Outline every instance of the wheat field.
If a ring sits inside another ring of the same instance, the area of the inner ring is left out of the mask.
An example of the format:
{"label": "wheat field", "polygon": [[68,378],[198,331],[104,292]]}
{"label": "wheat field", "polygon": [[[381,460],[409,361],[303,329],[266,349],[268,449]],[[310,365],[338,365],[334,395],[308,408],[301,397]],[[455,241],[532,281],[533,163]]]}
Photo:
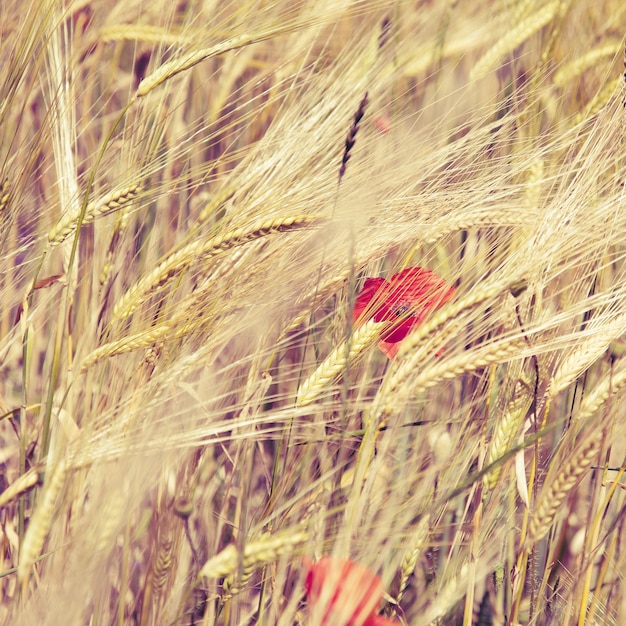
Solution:
{"label": "wheat field", "polygon": [[[295,625],[360,626],[371,622],[315,612],[304,591],[308,565],[326,557],[352,560],[380,576],[385,592],[375,612],[404,625],[616,625],[626,624],[626,337],[626,89],[623,76],[626,5],[615,0],[419,0],[183,0],[177,2],[125,0],[1,0],[0,22],[0,622],[19,625]],[[418,268],[430,269],[450,289],[388,353],[381,351],[393,330],[372,310],[359,319],[354,311],[360,292]]]}

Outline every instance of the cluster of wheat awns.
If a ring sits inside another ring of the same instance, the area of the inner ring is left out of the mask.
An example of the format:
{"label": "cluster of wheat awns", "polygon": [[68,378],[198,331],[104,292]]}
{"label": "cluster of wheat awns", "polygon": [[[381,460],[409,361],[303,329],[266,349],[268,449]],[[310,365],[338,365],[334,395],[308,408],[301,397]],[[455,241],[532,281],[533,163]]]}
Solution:
{"label": "cluster of wheat awns", "polygon": [[[405,624],[622,624],[626,620],[623,389],[626,384],[626,222],[622,53],[626,11],[616,0],[490,2],[353,0],[183,2],[2,0],[0,18],[0,622],[15,624],[310,624],[305,597],[303,558],[346,557],[381,575],[386,591],[382,613]],[[365,277],[387,277],[414,266],[427,267],[452,286],[456,297],[430,313],[403,341],[392,361],[377,349],[383,326],[373,319],[353,320],[352,309]]]}

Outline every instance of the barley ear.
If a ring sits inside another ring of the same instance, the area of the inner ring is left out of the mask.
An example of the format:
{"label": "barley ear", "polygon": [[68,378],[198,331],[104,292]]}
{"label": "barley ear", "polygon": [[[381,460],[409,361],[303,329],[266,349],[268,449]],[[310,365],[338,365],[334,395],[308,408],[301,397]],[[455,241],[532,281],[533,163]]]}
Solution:
{"label": "barley ear", "polygon": [[352,360],[380,336],[380,325],[371,320],[357,329],[350,338],[348,344],[344,341],[331,352],[328,356],[309,377],[300,386],[297,393],[296,406],[307,406],[314,402],[321,394],[344,370],[348,362]]}
{"label": "barley ear", "polygon": [[350,128],[347,137],[345,141],[345,145],[339,172],[339,182],[342,179],[346,171],[347,164],[351,156],[351,152],[355,144],[357,134],[359,129],[359,125],[364,115],[368,102],[368,93],[366,92],[354,116],[353,123]]}
{"label": "barley ear", "polygon": [[548,475],[546,482],[538,497],[536,507],[529,526],[529,535],[527,541],[529,547],[544,538],[548,533],[558,514],[565,499],[574,488],[593,462],[597,458],[604,435],[603,430],[593,432],[572,455],[567,455],[571,459],[552,478]]}
{"label": "barley ear", "polygon": [[197,240],[172,253],[153,270],[128,289],[116,304],[113,313],[113,319],[123,320],[127,318],[144,302],[164,289],[172,279],[187,270],[193,262],[200,263],[234,248],[271,235],[300,229],[308,227],[319,222],[319,218],[305,215],[297,215],[264,220],[248,228],[238,228],[212,238],[206,241]]}
{"label": "barley ear", "polygon": [[[137,184],[112,191],[87,206],[82,222],[83,225],[93,222],[96,218],[107,215],[123,208],[127,207],[138,197],[142,190],[141,185]],[[55,246],[61,244],[76,229],[80,215],[67,213],[59,221],[51,230],[48,235],[50,245]]]}
{"label": "barley ear", "polygon": [[[310,540],[309,533],[301,530],[289,530],[274,534],[266,534],[258,539],[245,544],[242,561],[244,572],[278,560],[279,558],[302,548]],[[237,571],[240,561],[236,546],[231,544],[204,564],[199,573],[199,577],[208,578],[216,578],[232,576]]]}
{"label": "barley ear", "polygon": [[43,498],[37,506],[32,516],[21,547],[17,574],[18,580],[25,590],[31,569],[35,561],[40,554],[46,537],[49,531],[54,509],[59,493],[64,485],[68,467],[65,459],[61,459],[54,468],[47,486],[43,494]]}
{"label": "barley ear", "polygon": [[470,72],[470,80],[478,79],[488,74],[506,56],[542,28],[551,22],[557,14],[561,4],[560,0],[553,0],[525,19],[503,37],[482,56]]}

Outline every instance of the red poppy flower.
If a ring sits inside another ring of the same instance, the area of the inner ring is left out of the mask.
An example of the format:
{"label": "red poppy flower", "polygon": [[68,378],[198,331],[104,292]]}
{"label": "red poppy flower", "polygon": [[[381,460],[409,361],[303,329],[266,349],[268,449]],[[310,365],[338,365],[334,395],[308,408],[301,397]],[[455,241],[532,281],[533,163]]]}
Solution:
{"label": "red poppy flower", "polygon": [[397,354],[400,342],[430,313],[454,297],[454,288],[433,272],[422,267],[411,267],[393,275],[389,281],[382,278],[367,278],[362,289],[357,298],[353,312],[353,320],[357,326],[370,319],[379,322],[389,322],[382,332],[378,347],[391,359]]}
{"label": "red poppy flower", "polygon": [[323,626],[398,626],[398,623],[376,614],[383,596],[383,588],[381,580],[367,568],[352,561],[329,557],[325,557],[309,567],[305,583],[308,603],[316,624]]}

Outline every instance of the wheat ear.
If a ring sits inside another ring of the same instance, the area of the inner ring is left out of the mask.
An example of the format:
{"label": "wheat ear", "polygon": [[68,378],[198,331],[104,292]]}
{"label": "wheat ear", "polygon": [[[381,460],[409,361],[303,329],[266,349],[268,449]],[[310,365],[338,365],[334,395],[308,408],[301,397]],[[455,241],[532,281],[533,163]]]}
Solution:
{"label": "wheat ear", "polygon": [[58,495],[64,485],[68,467],[66,460],[62,458],[54,468],[47,486],[44,492],[42,500],[36,508],[32,516],[21,547],[17,575],[24,588],[28,581],[30,571],[44,544],[45,539],[49,531],[54,509]]}
{"label": "wheat ear", "polygon": [[352,150],[355,144],[359,128],[359,125],[365,113],[366,108],[368,104],[368,93],[366,92],[360,103],[358,108],[354,115],[353,122],[346,137],[343,155],[339,172],[339,182],[345,174],[348,161],[350,160]]}
{"label": "wheat ear", "polygon": [[418,393],[437,385],[440,381],[453,379],[466,372],[471,372],[484,367],[505,361],[511,358],[520,357],[522,349],[528,346],[523,339],[509,339],[493,342],[474,352],[465,352],[456,357],[444,360],[423,371],[414,381],[411,387],[413,393]]}
{"label": "wheat ear", "polygon": [[34,487],[39,481],[39,477],[41,468],[35,467],[20,476],[7,487],[0,495],[0,509],[4,507],[9,503],[21,495]]}
{"label": "wheat ear", "polygon": [[[398,363],[408,356],[432,334],[438,330],[447,322],[457,317],[462,313],[468,311],[492,298],[509,292],[512,286],[520,282],[516,280],[505,283],[497,283],[482,288],[473,290],[460,299],[448,303],[418,327],[403,340],[398,355]],[[411,364],[410,369],[414,369],[414,364]]]}
{"label": "wheat ear", "polygon": [[[96,201],[89,204],[86,208],[82,222],[83,225],[94,221],[96,218],[107,215],[127,206],[138,197],[142,190],[141,185],[137,184],[112,191]],[[63,216],[51,230],[48,235],[50,245],[55,246],[60,244],[76,229],[79,219],[79,215],[67,213]]]}
{"label": "wheat ear", "polygon": [[[509,291],[513,282],[508,285],[496,284],[468,294],[457,301],[447,304],[403,340],[394,365],[394,369],[379,391],[372,407],[372,414],[374,421],[383,413],[388,414],[389,410],[385,403],[386,398],[394,395],[403,388],[407,379],[412,376],[419,366],[419,362],[424,358],[423,350],[417,350],[427,337],[439,330],[449,321],[458,317],[463,313],[496,296]],[[415,383],[415,387],[427,388],[446,378],[452,378],[465,371],[472,371],[485,364],[497,362],[512,355],[524,345],[520,340],[507,343],[502,341],[485,349],[482,354],[462,355],[453,360],[435,366],[423,374]],[[440,345],[445,343],[448,334],[455,332],[453,327],[444,332],[440,332],[441,337]],[[480,359],[482,365],[472,366],[472,358]],[[428,381],[428,377],[438,378],[432,385]]]}
{"label": "wheat ear", "polygon": [[[246,543],[243,552],[243,574],[268,563],[274,562],[284,555],[289,554],[299,549],[307,543],[310,538],[307,532],[300,530],[291,530],[271,535],[267,534],[256,540]],[[240,556],[235,545],[231,544],[204,564],[199,573],[199,577],[210,578],[215,578],[231,576],[237,571],[240,563]]]}
{"label": "wheat ear", "polygon": [[604,86],[587,105],[582,113],[577,114],[575,118],[575,124],[578,124],[599,112],[610,100],[617,90],[621,88],[624,80],[623,76],[620,76],[608,82]]}
{"label": "wheat ear", "polygon": [[347,343],[345,341],[335,348],[310,376],[300,386],[297,393],[296,406],[308,406],[317,399],[327,386],[331,384],[345,368],[347,364],[380,336],[380,329],[383,325],[370,320],[355,330]]}
{"label": "wheat ear", "polygon": [[560,87],[564,87],[587,69],[594,66],[605,57],[615,57],[618,53],[622,51],[622,43],[617,41],[612,41],[603,44],[588,51],[583,55],[561,67],[554,75],[554,83]]}
{"label": "wheat ear", "polygon": [[531,165],[528,172],[527,183],[525,191],[525,203],[529,210],[536,209],[539,205],[541,200],[542,184],[544,177],[544,161],[541,159],[536,159]]}
{"label": "wheat ear", "polygon": [[450,578],[437,594],[433,601],[428,607],[426,611],[426,618],[423,623],[427,624],[438,623],[439,619],[449,612],[462,595],[466,588],[465,584],[470,571],[470,562],[465,562],[458,570],[456,574]]}
{"label": "wheat ear", "polygon": [[594,414],[604,403],[611,395],[616,393],[626,385],[626,366],[621,369],[608,375],[597,384],[584,398],[576,415],[577,422],[581,422]]}
{"label": "wheat ear", "polygon": [[170,255],[151,272],[130,288],[120,299],[114,307],[113,319],[124,319],[128,317],[146,300],[160,291],[175,277],[182,273],[195,261],[203,261],[227,251],[233,248],[273,234],[295,230],[307,227],[319,221],[316,217],[302,215],[264,220],[249,228],[238,228],[205,241],[195,241],[187,245]]}
{"label": "wheat ear", "polygon": [[97,362],[103,359],[113,356],[149,346],[163,337],[171,330],[171,325],[166,322],[149,330],[142,332],[111,342],[105,344],[95,349],[87,355],[81,366],[81,372],[85,371]]}
{"label": "wheat ear", "polygon": [[557,14],[561,4],[561,0],[554,0],[546,4],[542,8],[525,19],[517,26],[508,32],[480,58],[470,73],[470,81],[482,77],[489,73],[505,56],[513,51],[525,41],[542,28],[551,22]]}
{"label": "wheat ear", "polygon": [[565,499],[597,457],[600,450],[600,445],[605,433],[601,429],[593,433],[579,448],[567,457],[571,458],[554,477],[554,479],[547,481],[538,497],[536,507],[529,526],[529,535],[527,541],[529,547],[547,535]]}
{"label": "wheat ear", "polygon": [[8,205],[10,200],[9,185],[8,179],[4,179],[4,180],[0,185],[0,216],[4,212]]}
{"label": "wheat ear", "polygon": [[294,30],[294,25],[286,22],[278,26],[259,33],[237,35],[208,48],[204,48],[190,52],[178,58],[165,63],[140,82],[136,94],[137,98],[144,97],[157,87],[180,73],[189,69],[201,62],[229,51],[238,49],[251,44],[263,41]]}
{"label": "wheat ear", "polygon": [[558,367],[550,382],[549,391],[550,398],[554,398],[559,392],[565,389],[595,362],[605,354],[612,341],[621,335],[626,327],[626,315],[620,315],[593,334],[584,341],[577,342],[576,349],[567,356]]}
{"label": "wheat ear", "polygon": [[164,588],[173,565],[174,541],[174,532],[166,521],[164,527],[159,528],[158,532],[157,551],[156,557],[152,565],[152,593],[155,602],[158,602]]}
{"label": "wheat ear", "polygon": [[144,24],[127,24],[125,25],[120,25],[105,27],[100,30],[99,39],[102,43],[128,40],[170,46],[177,44],[193,43],[194,37],[174,32],[170,29]]}
{"label": "wheat ear", "polygon": [[[533,399],[528,394],[524,394],[510,402],[497,422],[490,441],[488,447],[486,459],[486,465],[490,465],[500,459],[509,450],[514,439],[529,409]],[[501,466],[496,466],[483,477],[483,483],[485,491],[490,491],[495,487],[501,472]]]}
{"label": "wheat ear", "polygon": [[407,588],[409,579],[415,569],[418,560],[427,545],[427,541],[431,519],[430,515],[426,514],[419,521],[416,529],[412,537],[412,547],[406,551],[401,564],[400,571],[400,578],[398,591],[395,600],[396,605],[400,604],[403,596]]}

